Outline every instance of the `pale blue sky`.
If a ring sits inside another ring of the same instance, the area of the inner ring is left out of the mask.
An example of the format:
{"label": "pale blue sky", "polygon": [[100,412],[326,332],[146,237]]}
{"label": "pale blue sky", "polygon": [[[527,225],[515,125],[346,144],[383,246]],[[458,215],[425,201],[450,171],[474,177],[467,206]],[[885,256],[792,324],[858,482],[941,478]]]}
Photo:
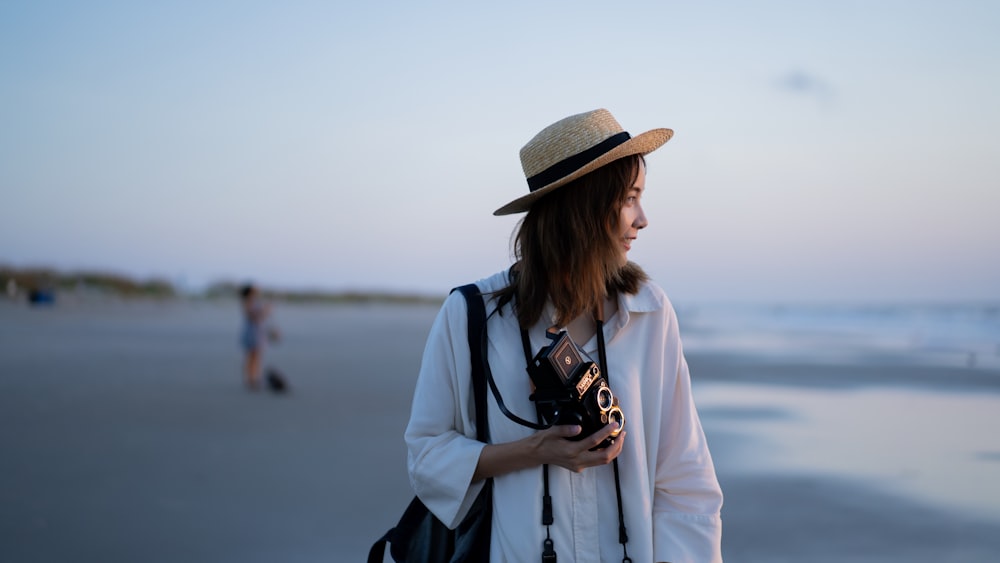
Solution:
{"label": "pale blue sky", "polygon": [[633,135],[655,127],[673,127],[676,137],[650,157],[645,208],[650,221],[631,253],[677,302],[705,300],[769,300],[1000,299],[1000,160],[995,136],[1000,126],[1000,3],[888,1],[804,2],[411,2],[43,2],[0,3],[0,263],[114,270],[138,276],[160,276],[195,286],[218,279],[254,279],[267,286],[410,290],[436,294],[508,266],[514,217],[493,218],[492,210],[526,191],[517,151],[540,128],[566,115],[605,106]]}

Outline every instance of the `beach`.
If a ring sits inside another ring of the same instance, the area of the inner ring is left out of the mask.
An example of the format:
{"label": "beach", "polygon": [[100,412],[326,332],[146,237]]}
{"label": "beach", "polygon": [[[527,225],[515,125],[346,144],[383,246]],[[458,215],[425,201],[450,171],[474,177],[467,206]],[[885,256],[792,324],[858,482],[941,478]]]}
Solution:
{"label": "beach", "polygon": [[[16,562],[315,562],[364,560],[372,542],[394,524],[413,495],[406,474],[406,451],[402,438],[425,337],[438,309],[433,304],[275,304],[275,319],[283,334],[265,361],[287,375],[292,388],[284,395],[243,389],[238,334],[240,315],[236,302],[175,299],[126,301],[109,297],[60,301],[47,308],[0,300],[0,560]],[[842,326],[835,334],[771,324],[762,317],[707,317],[703,311],[680,311],[695,396],[725,494],[723,554],[730,562],[839,561],[1000,561],[1000,369],[992,355],[998,343],[988,311],[963,334],[968,318],[946,312],[955,324],[942,333],[894,332],[898,316],[867,323],[868,330],[886,338],[848,340],[845,317],[809,318],[810,326]],[[769,326],[767,341],[733,337],[747,326]]]}

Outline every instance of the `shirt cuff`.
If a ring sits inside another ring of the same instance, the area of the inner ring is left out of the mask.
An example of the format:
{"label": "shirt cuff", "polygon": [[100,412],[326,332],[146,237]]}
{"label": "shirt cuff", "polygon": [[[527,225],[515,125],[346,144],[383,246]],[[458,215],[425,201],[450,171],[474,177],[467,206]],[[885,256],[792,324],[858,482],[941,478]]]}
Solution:
{"label": "shirt cuff", "polygon": [[674,512],[655,512],[653,516],[654,534],[654,560],[658,562],[683,563],[722,563],[721,536],[722,528],[721,517],[717,514],[693,514]]}
{"label": "shirt cuff", "polygon": [[[474,440],[464,440],[468,444],[462,446],[463,453],[452,457],[453,462],[444,467],[439,467],[432,477],[424,480],[418,488],[418,483],[414,482],[414,488],[417,495],[429,510],[450,529],[454,529],[462,521],[484,485],[484,481],[471,483],[484,444]],[[471,460],[471,463],[455,461],[460,460]]]}

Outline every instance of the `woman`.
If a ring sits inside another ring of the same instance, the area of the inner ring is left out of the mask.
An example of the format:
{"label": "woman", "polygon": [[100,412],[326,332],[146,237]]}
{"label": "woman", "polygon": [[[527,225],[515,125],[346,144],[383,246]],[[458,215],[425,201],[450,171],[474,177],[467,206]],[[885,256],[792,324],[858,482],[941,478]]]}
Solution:
{"label": "woman", "polygon": [[[461,295],[449,296],[436,320],[427,341],[406,435],[410,475],[416,494],[438,518],[451,527],[459,523],[487,479],[494,479],[491,561],[537,561],[549,539],[561,562],[633,560],[680,563],[721,561],[721,491],[692,397],[688,369],[681,349],[676,315],[665,295],[626,255],[647,221],[641,202],[646,178],[645,156],[671,138],[670,129],[656,129],[632,138],[605,109],[567,117],[542,130],[520,152],[530,192],[495,211],[496,215],[527,212],[515,233],[516,262],[510,269],[477,282],[487,301],[488,354],[491,370],[506,408],[520,417],[535,420],[532,383],[526,372],[528,358],[552,342],[547,333],[564,329],[591,359],[607,356],[601,367],[625,417],[622,429],[611,423],[584,439],[566,440],[581,432],[580,425],[558,425],[539,431],[509,420],[492,396],[487,402],[491,444],[476,442],[465,303]],[[551,526],[542,525],[543,496],[548,492],[553,506]],[[608,447],[592,449],[611,437]]]}

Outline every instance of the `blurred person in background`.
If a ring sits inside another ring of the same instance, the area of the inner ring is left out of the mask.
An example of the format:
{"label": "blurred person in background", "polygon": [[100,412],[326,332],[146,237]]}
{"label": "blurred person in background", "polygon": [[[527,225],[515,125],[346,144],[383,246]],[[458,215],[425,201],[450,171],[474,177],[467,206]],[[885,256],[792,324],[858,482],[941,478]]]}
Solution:
{"label": "blurred person in background", "polygon": [[259,289],[254,284],[247,284],[240,288],[240,298],[243,322],[240,340],[244,353],[244,381],[248,389],[255,390],[259,388],[261,376],[261,367],[265,348],[271,336],[269,332],[267,321],[271,312],[270,304],[265,302],[261,298]]}

